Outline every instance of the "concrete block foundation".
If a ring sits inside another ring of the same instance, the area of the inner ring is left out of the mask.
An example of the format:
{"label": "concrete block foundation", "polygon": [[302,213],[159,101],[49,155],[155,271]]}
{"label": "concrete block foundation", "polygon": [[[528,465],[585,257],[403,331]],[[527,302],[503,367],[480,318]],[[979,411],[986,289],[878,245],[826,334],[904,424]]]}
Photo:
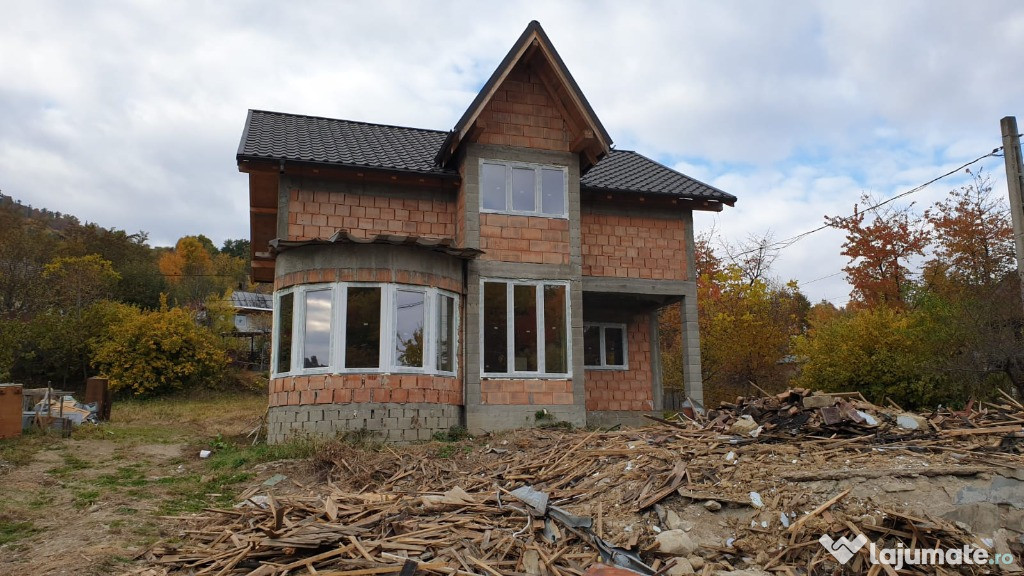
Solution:
{"label": "concrete block foundation", "polygon": [[430,440],[435,432],[446,431],[453,426],[461,424],[461,407],[452,405],[417,403],[361,403],[357,404],[326,404],[271,407],[268,412],[267,439],[270,444],[280,443],[297,436],[312,436],[330,438],[353,432],[367,432],[376,440],[398,443],[405,443]]}

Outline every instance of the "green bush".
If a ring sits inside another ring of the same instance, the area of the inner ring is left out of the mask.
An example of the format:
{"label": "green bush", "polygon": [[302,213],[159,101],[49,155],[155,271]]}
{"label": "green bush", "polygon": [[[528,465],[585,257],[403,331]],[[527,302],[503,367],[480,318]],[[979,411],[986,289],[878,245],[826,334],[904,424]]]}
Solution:
{"label": "green bush", "polygon": [[109,378],[111,388],[115,391],[126,390],[137,396],[155,396],[179,390],[214,386],[218,384],[228,365],[228,357],[219,338],[208,329],[197,324],[193,315],[185,309],[173,308],[140,313],[116,325],[107,339],[96,346],[93,365]]}

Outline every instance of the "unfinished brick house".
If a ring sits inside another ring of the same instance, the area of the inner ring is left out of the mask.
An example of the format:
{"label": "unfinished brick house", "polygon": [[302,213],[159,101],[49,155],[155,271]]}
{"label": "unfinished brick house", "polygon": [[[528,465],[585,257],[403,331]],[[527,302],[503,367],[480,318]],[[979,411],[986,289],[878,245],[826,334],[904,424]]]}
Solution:
{"label": "unfinished brick house", "polygon": [[640,422],[642,414],[660,411],[662,395],[656,311],[669,304],[682,306],[684,377],[689,397],[702,399],[693,263],[693,210],[719,211],[737,199],[634,152],[611,149],[613,142],[539,24],[532,21],[451,131],[447,132],[250,110],[237,154],[239,171],[249,174],[254,281],[274,283],[274,338],[270,388],[269,439],[276,442],[296,433],[332,434],[365,428],[391,440],[421,440],[459,423],[476,432],[534,425],[539,413],[579,426]]}

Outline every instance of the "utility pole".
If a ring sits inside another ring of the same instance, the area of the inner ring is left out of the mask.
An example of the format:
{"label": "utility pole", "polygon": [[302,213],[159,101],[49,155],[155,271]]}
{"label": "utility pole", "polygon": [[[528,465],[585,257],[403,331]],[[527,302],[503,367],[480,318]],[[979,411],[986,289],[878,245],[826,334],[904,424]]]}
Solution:
{"label": "utility pole", "polygon": [[1022,166],[1022,158],[1020,138],[1015,117],[1009,116],[1001,119],[1001,127],[1005,165],[1014,237],[1018,277],[1020,281],[1021,301],[1024,308],[1024,166]]}

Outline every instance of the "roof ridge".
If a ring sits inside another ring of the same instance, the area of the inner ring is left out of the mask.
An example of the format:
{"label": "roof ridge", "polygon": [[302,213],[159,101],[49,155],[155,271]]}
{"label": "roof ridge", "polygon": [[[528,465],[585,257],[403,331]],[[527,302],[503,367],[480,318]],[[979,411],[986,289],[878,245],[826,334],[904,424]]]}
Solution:
{"label": "roof ridge", "polygon": [[323,120],[331,122],[342,122],[359,125],[408,130],[438,134],[447,134],[448,131],[391,124],[378,123],[340,118],[334,118],[315,115],[291,113],[257,109],[250,109],[250,112],[257,113],[298,118],[306,118],[316,120]]}

